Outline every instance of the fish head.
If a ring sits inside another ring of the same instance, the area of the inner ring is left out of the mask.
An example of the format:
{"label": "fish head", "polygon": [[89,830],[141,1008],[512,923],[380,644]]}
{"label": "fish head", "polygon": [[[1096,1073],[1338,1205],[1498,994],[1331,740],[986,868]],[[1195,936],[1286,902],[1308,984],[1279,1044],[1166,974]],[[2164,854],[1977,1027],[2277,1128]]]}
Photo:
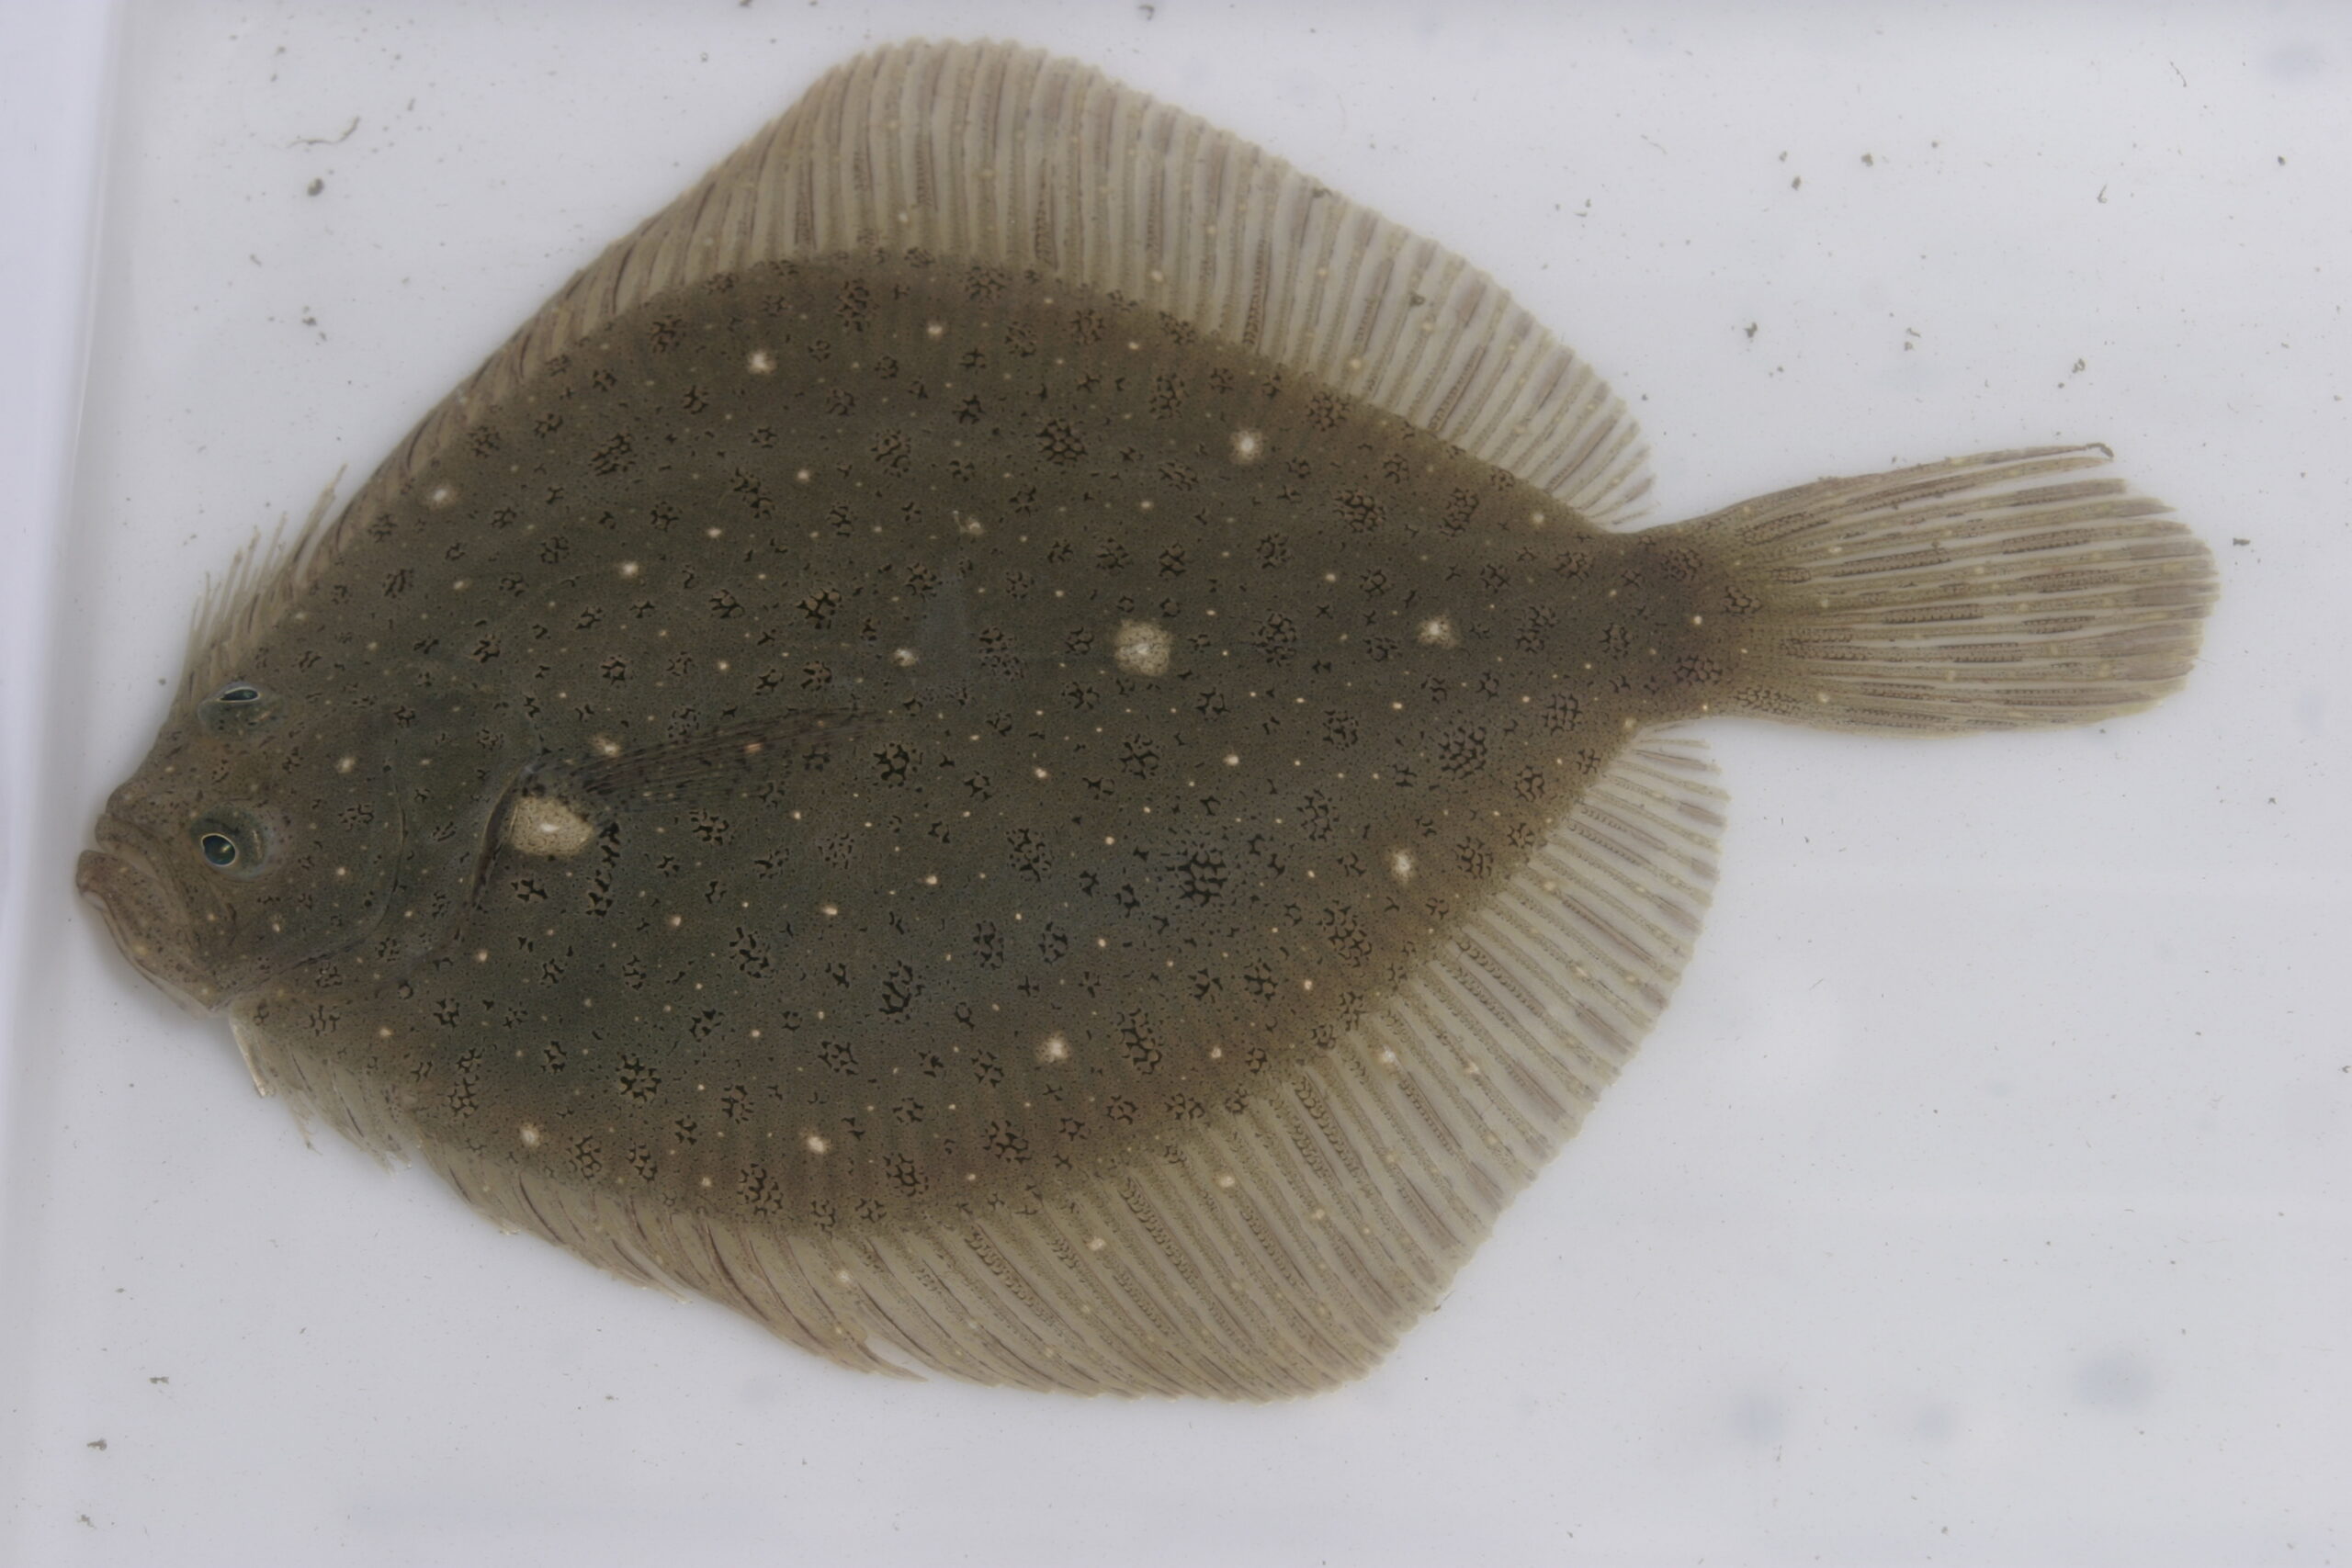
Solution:
{"label": "fish head", "polygon": [[77,867],[77,887],[98,908],[119,949],[141,972],[184,1006],[201,1013],[216,1012],[297,966],[355,947],[383,923],[397,889],[409,828],[401,811],[388,716],[375,708],[318,702],[251,679],[182,697],[139,769],[111,795]]}

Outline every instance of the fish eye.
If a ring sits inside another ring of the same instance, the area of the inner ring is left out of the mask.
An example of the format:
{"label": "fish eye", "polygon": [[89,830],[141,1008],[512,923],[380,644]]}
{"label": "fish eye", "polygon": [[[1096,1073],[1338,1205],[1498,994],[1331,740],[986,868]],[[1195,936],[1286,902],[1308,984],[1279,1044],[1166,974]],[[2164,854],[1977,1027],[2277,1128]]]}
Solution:
{"label": "fish eye", "polygon": [[240,879],[254,875],[265,868],[268,840],[259,822],[240,808],[229,808],[207,815],[190,826],[190,839],[209,868]]}
{"label": "fish eye", "polygon": [[211,734],[225,739],[257,735],[277,717],[281,704],[277,694],[249,680],[234,680],[219,688],[198,705],[198,715],[201,726]]}

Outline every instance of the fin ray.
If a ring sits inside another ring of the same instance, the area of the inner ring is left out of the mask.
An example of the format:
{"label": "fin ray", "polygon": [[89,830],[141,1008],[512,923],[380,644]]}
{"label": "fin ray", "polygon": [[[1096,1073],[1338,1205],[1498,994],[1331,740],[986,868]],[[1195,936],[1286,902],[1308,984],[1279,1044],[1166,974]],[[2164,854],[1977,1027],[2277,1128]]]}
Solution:
{"label": "fin ray", "polygon": [[832,708],[788,710],[763,718],[735,722],[669,740],[613,750],[608,754],[556,765],[557,773],[594,797],[640,800],[730,795],[744,787],[744,780],[792,770],[806,755],[804,749],[825,741],[846,744],[879,716],[871,711]]}
{"label": "fin ray", "polygon": [[1878,475],[1826,480],[1762,497],[1673,528],[1714,558],[1739,592],[1752,598],[1732,704],[1742,710],[1825,728],[1897,733],[1957,732],[2086,723],[2140,710],[2177,688],[2193,663],[2218,583],[2211,552],[2159,502],[2130,492],[2120,479],[2080,476],[2111,459],[2104,446],[1996,452]]}

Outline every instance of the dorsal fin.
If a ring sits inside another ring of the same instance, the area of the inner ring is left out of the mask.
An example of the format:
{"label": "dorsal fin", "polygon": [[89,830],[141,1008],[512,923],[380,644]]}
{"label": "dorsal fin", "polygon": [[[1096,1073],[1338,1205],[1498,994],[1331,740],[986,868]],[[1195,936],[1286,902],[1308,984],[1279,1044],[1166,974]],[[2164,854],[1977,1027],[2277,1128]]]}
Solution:
{"label": "dorsal fin", "polygon": [[881,248],[1043,273],[1141,301],[1389,411],[1535,484],[1597,522],[1621,522],[1648,485],[1635,424],[1603,383],[1490,279],[1460,257],[1351,202],[1255,146],[1078,63],[1012,45],[914,43],[877,50],[836,68],[780,119],[587,271],[548,308],[546,353],[666,289],[762,262]]}
{"label": "dorsal fin", "polygon": [[[846,62],[691,189],[588,265],[418,425],[329,527],[311,527],[274,575],[218,625],[256,628],[336,554],[340,542],[471,423],[552,358],[640,303],[726,271],[858,250],[922,248],[940,259],[1039,272],[1146,303],[1398,415],[1545,491],[1593,523],[1616,527],[1634,519],[1650,479],[1634,421],[1600,378],[1481,271],[1241,140],[1077,62],[1010,44],[905,42]],[[244,651],[215,645],[187,677],[198,688]]]}

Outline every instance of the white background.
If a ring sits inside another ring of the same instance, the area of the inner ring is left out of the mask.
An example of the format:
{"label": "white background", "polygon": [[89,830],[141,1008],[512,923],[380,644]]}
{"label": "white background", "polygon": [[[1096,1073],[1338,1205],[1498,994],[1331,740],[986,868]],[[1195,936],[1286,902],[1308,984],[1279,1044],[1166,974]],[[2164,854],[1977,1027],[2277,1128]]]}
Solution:
{"label": "white background", "polygon": [[[2289,1562],[2352,1558],[2352,1040],[2344,1013],[2352,479],[2352,13],[2339,6],[1838,6],[1114,4],[149,5],[123,18],[109,110],[93,93],[107,33],[87,16],[0,1],[0,470],[11,558],[1,693],[9,1023],[0,1242],[0,1560],[30,1563],[1180,1562]],[[1046,43],[1231,127],[1493,270],[1636,403],[1654,443],[1661,520],[1812,477],[2036,440],[2103,440],[2216,547],[2225,589],[2188,690],[2149,716],[2079,732],[1903,744],[1726,723],[1713,735],[1735,802],[1718,902],[1676,1006],[1600,1112],[1381,1372],[1334,1395],[1272,1408],[1079,1400],[859,1378],[791,1351],[719,1310],[625,1288],[535,1240],[500,1235],[422,1172],[389,1174],[253,1095],[226,1035],[140,985],[69,890],[90,818],[152,736],[204,575],[343,469],[345,493],[417,416],[571,271],[859,47],[922,32]],[[96,211],[86,408],[70,478],[86,220]]]}

